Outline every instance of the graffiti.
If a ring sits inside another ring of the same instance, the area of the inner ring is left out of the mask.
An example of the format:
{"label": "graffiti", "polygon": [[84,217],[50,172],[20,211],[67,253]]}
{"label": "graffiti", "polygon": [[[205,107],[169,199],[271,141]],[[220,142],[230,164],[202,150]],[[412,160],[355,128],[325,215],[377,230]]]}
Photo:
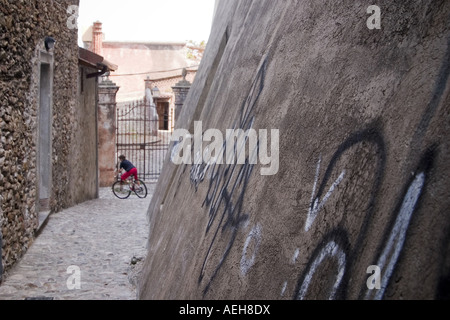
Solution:
{"label": "graffiti", "polygon": [[[210,277],[204,291],[205,295],[211,284],[229,253],[235,241],[240,224],[248,220],[248,215],[242,212],[243,201],[252,172],[254,165],[246,164],[237,169],[237,165],[232,165],[225,168],[222,166],[215,172],[215,176],[211,179],[222,177],[222,181],[219,180],[215,187],[213,202],[210,203],[209,218],[206,233],[209,233],[212,228],[215,228],[210,245],[203,263],[199,279],[199,283],[203,280],[210,264],[216,266]],[[211,258],[211,254],[214,250],[219,250],[219,259],[214,263]],[[220,243],[224,245],[223,250],[218,249],[219,243],[219,233],[220,235]]]}
{"label": "graffiti", "polygon": [[[403,169],[415,168],[413,175],[408,179],[389,214],[390,223],[379,233],[384,236],[374,244],[374,254],[369,253],[360,258],[367,248],[367,235],[379,218],[379,205],[384,200],[380,198],[382,184],[390,183],[385,173],[387,158],[386,146],[381,130],[382,118],[359,131],[353,133],[340,145],[328,161],[326,168],[322,173],[326,156],[319,154],[313,177],[310,201],[305,211],[301,213],[302,232],[320,236],[317,242],[312,244],[313,251],[309,256],[303,257],[308,251],[297,248],[289,260],[293,266],[301,261],[306,265],[296,277],[292,292],[288,281],[280,281],[280,292],[283,297],[288,291],[293,299],[323,298],[330,299],[346,299],[349,294],[349,287],[361,299],[383,299],[395,273],[408,239],[408,231],[416,216],[430,176],[437,150],[437,145],[427,149],[416,164],[417,150],[423,150],[422,139],[442,101],[450,72],[448,58],[441,68],[432,98],[411,140],[410,154]],[[191,167],[191,181],[197,191],[199,185],[209,178],[206,195],[202,206],[207,208],[209,218],[206,228],[209,245],[201,268],[198,284],[205,296],[227,258],[236,240],[240,228],[251,220],[249,214],[243,210],[243,204],[254,166],[247,157],[244,165],[219,165],[213,161],[199,163]],[[249,130],[253,128],[255,120],[254,108],[263,89],[266,64],[265,59],[241,108],[239,118],[233,129]],[[263,239],[262,226],[258,222],[250,230],[245,239],[240,260],[240,275],[247,276],[256,263]],[[447,296],[449,291],[449,274],[443,274],[438,290],[440,296]],[[258,152],[261,146],[259,140],[254,152]],[[224,142],[221,151],[225,150],[228,143]],[[236,155],[243,150],[239,148],[234,150]],[[367,255],[372,255],[367,261]]]}
{"label": "graffiti", "polygon": [[[248,214],[243,212],[243,201],[255,164],[251,161],[259,151],[259,140],[251,151],[251,148],[244,164],[233,164],[221,165],[214,163],[209,165],[201,164],[191,170],[191,181],[197,187],[203,180],[209,170],[209,181],[208,190],[202,206],[208,208],[209,218],[206,229],[206,235],[213,230],[210,244],[203,262],[198,281],[199,285],[204,284],[203,294],[206,295],[211,285],[229,254],[242,223],[248,220]],[[264,87],[264,83],[267,59],[266,57],[263,61],[249,92],[241,107],[238,123],[233,125],[233,130],[240,129],[247,132],[253,127],[255,118],[253,114],[255,106]],[[241,262],[241,269],[245,274],[253,264],[256,252],[252,256],[248,261],[245,254]],[[249,136],[245,137],[244,143],[240,145],[241,150],[237,149],[238,145],[234,144],[234,152],[239,155],[245,147]],[[256,226],[249,241],[253,238],[258,242],[260,237],[260,229]],[[224,141],[223,148],[226,148],[228,141]]]}
{"label": "graffiti", "polygon": [[[322,163],[322,156],[320,156],[316,167],[310,205],[306,217],[304,232],[311,232],[318,215],[325,210],[326,204],[333,208],[333,219],[338,215],[337,211],[341,211],[340,219],[335,222],[336,226],[330,226],[330,231],[320,242],[309,261],[309,265],[299,279],[292,299],[305,299],[308,295],[313,279],[328,279],[329,283],[320,285],[322,292],[315,292],[314,296],[319,296],[329,299],[340,299],[344,297],[347,283],[348,270],[352,268],[353,257],[361,250],[362,239],[366,234],[370,219],[375,208],[375,202],[380,186],[385,167],[386,156],[384,139],[377,129],[378,124],[374,123],[367,129],[356,132],[343,142],[332,157],[321,182],[319,184],[320,171]],[[328,276],[323,276],[316,275],[320,266],[328,263],[337,263],[338,270],[335,278],[330,280]],[[359,192],[363,198],[367,198],[367,204],[360,204],[352,207],[350,202],[355,200],[345,196],[345,190],[353,186],[359,186],[354,192]],[[349,219],[353,219],[353,230],[358,230],[357,236],[350,237],[345,227]],[[354,172],[372,172],[362,181],[358,181],[358,175]],[[348,205],[339,209],[329,201],[333,194],[334,203],[344,202]],[[353,217],[347,218],[347,214],[357,211],[362,213],[359,218]],[[345,163],[348,158],[352,161],[352,167]],[[346,170],[337,170],[341,166],[346,166]],[[327,232],[321,225],[321,232]],[[328,291],[322,288],[329,288]],[[342,190],[337,189],[341,186]]]}
{"label": "graffiti", "polygon": [[[408,229],[420,202],[422,196],[433,165],[433,160],[437,151],[437,146],[431,146],[422,156],[411,180],[406,183],[401,199],[394,210],[393,220],[385,233],[384,240],[378,251],[379,255],[374,264],[380,270],[367,280],[359,295],[359,299],[383,299],[402,253],[407,237]],[[356,137],[365,137],[368,132],[357,134],[339,147],[340,151],[335,154],[326,172],[322,183],[316,196],[314,196],[318,180],[322,158],[320,156],[317,166],[312,195],[304,230],[308,232],[331,195],[339,185],[344,184],[344,179],[347,175],[345,171],[337,178],[323,198],[321,198],[335,164],[342,152],[347,150],[350,146],[364,141]],[[413,157],[413,152],[421,149],[423,138],[442,100],[450,72],[449,55],[450,57],[450,38],[445,58],[437,79],[431,102],[426,109],[411,141],[411,153],[406,162],[410,166],[409,162]],[[372,197],[367,208],[366,216],[356,242],[350,242],[359,244],[365,235],[371,222],[376,203],[375,202],[381,179],[384,174],[385,158],[385,148],[381,135],[377,133],[370,140],[378,145],[378,151],[375,153],[380,155],[380,165],[373,186]],[[316,266],[322,264],[325,258],[335,258],[330,252],[333,242],[325,242],[316,249],[316,253],[312,258],[306,273],[300,277],[293,299],[304,299],[316,270]],[[335,285],[327,292],[330,298],[345,298],[346,293],[344,289],[349,285],[349,270],[352,270],[352,265],[358,256],[359,248],[355,247],[341,253],[341,260],[346,254],[347,262],[347,269],[342,267],[338,271]],[[438,296],[445,296],[449,294],[445,292],[445,284],[438,287]],[[448,277],[444,275],[440,283],[444,283]],[[347,231],[341,230],[342,235]],[[316,275],[316,279],[320,277]]]}
{"label": "graffiti", "polygon": [[[240,214],[239,212],[242,205],[242,196],[238,196],[238,199],[232,202],[233,195],[236,195],[237,188],[241,187],[241,192],[244,193],[254,167],[254,165],[247,161],[244,165],[239,165],[235,164],[226,166],[215,163],[212,165],[210,183],[206,198],[205,199],[203,205],[209,208],[209,221],[207,227],[207,233],[215,220],[219,211],[221,204],[226,203],[224,210],[231,209],[230,215],[235,217],[235,210],[238,209],[236,216]],[[227,190],[231,187],[230,191]]]}
{"label": "graffiti", "polygon": [[[378,261],[378,265],[384,270],[384,274],[382,278],[381,290],[376,292],[375,299],[381,299],[383,296],[387,285],[390,279],[404,243],[409,224],[416,205],[421,193],[425,180],[425,176],[422,171],[416,178],[411,185],[405,198],[395,224],[385,248],[381,256]],[[365,299],[369,299],[370,292],[368,292]]]}
{"label": "graffiti", "polygon": [[[295,287],[294,299],[303,299],[311,294],[311,288],[321,287],[322,292],[314,292],[313,296],[321,295],[331,299],[344,299],[355,257],[361,252],[361,244],[371,223],[372,215],[376,207],[376,201],[385,169],[386,155],[384,140],[375,123],[367,129],[356,132],[340,145],[330,161],[320,181],[323,158],[319,156],[316,168],[310,202],[304,226],[304,232],[310,232],[320,214],[324,214],[324,210],[332,197],[335,204],[345,195],[338,195],[349,187],[357,175],[349,173],[348,169],[337,170],[348,159],[354,159],[356,171],[365,170],[371,173],[361,182],[356,183],[367,195],[365,204],[359,204],[358,210],[343,208],[341,220],[330,232],[333,238],[325,237],[320,243]],[[208,208],[209,219],[206,229],[207,234],[212,231],[211,241],[202,265],[198,283],[204,286],[203,292],[205,296],[223,264],[226,260],[236,239],[240,226],[250,218],[242,211],[244,197],[254,166],[247,159],[245,165],[222,165],[212,162],[195,165],[191,167],[191,181],[196,188],[209,176],[209,184],[203,206]],[[381,281],[382,287],[386,287],[401,250],[407,228],[407,224],[415,209],[424,185],[426,175],[424,171],[418,173],[405,196],[404,203],[400,210],[399,221],[393,232],[392,239],[385,247],[385,251],[377,263],[383,271]],[[244,277],[255,263],[262,238],[261,225],[256,225],[251,230],[245,242],[240,263],[241,273]],[[257,99],[249,97],[243,106],[239,124],[244,131],[252,128],[255,119],[250,112]],[[347,213],[361,211],[360,218],[349,217],[357,220],[355,229],[359,231],[356,236],[351,236],[344,228]],[[335,263],[336,271],[333,277],[320,275],[316,272],[323,272],[322,265]],[[250,92],[259,96],[258,91],[254,91],[255,87],[263,88],[260,84],[263,79],[257,78]],[[329,281],[323,286],[311,286],[318,279]],[[292,259],[293,264],[297,260],[300,251],[297,249]],[[281,292],[283,296],[287,288],[287,282],[283,282]],[[383,256],[393,251],[388,262]],[[383,295],[384,290],[379,290],[376,299]],[[264,72],[257,72],[261,77]],[[249,251],[251,243],[253,250]],[[240,150],[235,150],[238,155]],[[357,155],[352,158],[351,154]]]}
{"label": "graffiti", "polygon": [[[257,224],[251,231],[245,242],[242,255],[241,262],[240,261],[241,274],[245,276],[248,272],[255,262],[261,240],[262,235],[261,226]],[[252,241],[256,244],[253,245],[253,252],[250,258],[248,258],[248,250]]]}
{"label": "graffiti", "polygon": [[420,150],[422,146],[423,138],[439,106],[444,96],[446,87],[448,83],[450,75],[450,36],[447,40],[447,47],[445,55],[442,60],[443,62],[438,75],[432,95],[431,101],[426,108],[419,124],[416,130],[412,139],[411,153],[415,150]]}
{"label": "graffiti", "polygon": [[[324,225],[316,223],[318,218],[327,214],[326,207],[337,208],[342,216],[321,232],[328,234],[320,241],[309,260],[308,264],[296,282],[293,299],[305,299],[309,297],[324,297],[328,299],[346,299],[352,274],[359,266],[358,257],[363,249],[364,239],[373,223],[373,214],[377,208],[377,204],[381,183],[385,176],[386,158],[386,149],[384,140],[378,128],[380,121],[376,121],[365,129],[355,132],[339,146],[331,158],[325,171],[322,175],[323,156],[319,155],[315,171],[310,203],[305,217],[304,232],[314,232],[317,224],[322,230]],[[239,167],[235,165],[219,166],[215,163],[203,163],[191,169],[191,180],[196,187],[209,175],[209,186],[203,205],[208,208],[209,219],[205,233],[214,232],[203,263],[198,283],[204,285],[203,295],[206,294],[234,245],[240,226],[250,218],[242,210],[245,193],[254,167],[247,160],[246,164]],[[395,221],[385,237],[386,241],[378,251],[380,256],[373,264],[380,269],[372,270],[369,265],[364,267],[364,271],[376,272],[368,278],[363,274],[355,276],[362,279],[360,299],[383,299],[385,291],[388,286],[402,252],[410,222],[420,202],[432,164],[435,148],[431,148],[423,157],[412,180],[407,183],[401,201],[396,209]],[[243,245],[240,267],[241,275],[246,276],[256,261],[262,239],[262,227],[258,224],[252,228]],[[248,110],[253,109],[244,104],[242,112],[248,116],[242,116],[239,124],[245,129],[252,128],[255,118]],[[298,260],[301,249],[296,249],[291,261],[294,265]],[[280,295],[284,297],[289,282],[283,281]],[[355,192],[361,193],[359,199],[353,199]],[[351,233],[348,227],[349,221],[353,224]],[[248,101],[258,101],[249,97]]]}
{"label": "graffiti", "polygon": [[[385,240],[380,250],[380,254],[378,258],[377,264],[382,270],[381,283],[380,290],[361,290],[360,298],[369,299],[383,299],[396,267],[406,241],[407,231],[419,204],[432,168],[434,160],[438,149],[437,144],[427,148],[421,159],[413,177],[406,185],[402,197],[395,210],[395,222],[392,223],[388,233],[385,234]],[[411,148],[410,154],[406,161],[408,163],[414,152],[423,148],[423,139],[438,108],[441,104],[443,98],[450,74],[450,37],[447,40],[447,47],[440,70],[438,74],[430,102],[426,108],[419,124],[411,140]],[[439,285],[437,297],[448,295],[449,291],[447,287],[447,293],[443,293],[441,284]]]}
{"label": "graffiti", "polygon": [[406,193],[403,197],[400,207],[394,211],[398,212],[394,225],[389,233],[388,239],[385,244],[381,254],[376,264],[382,270],[381,287],[378,291],[368,290],[365,295],[364,299],[372,299],[381,300],[384,295],[404,245],[406,239],[406,235],[412,216],[415,211],[427,179],[427,175],[432,165],[432,159],[434,159],[434,148],[427,151],[423,157],[417,170],[418,172],[414,177],[411,183],[409,183]]}
{"label": "graffiti", "polygon": [[[190,174],[190,179],[196,191],[198,191],[198,186],[203,182],[210,167],[215,163],[216,163],[215,159],[211,159],[206,163],[204,162],[200,164],[194,165],[191,167]],[[198,158],[199,160],[199,155],[197,153],[195,156],[195,160],[196,162]],[[207,148],[206,146],[207,151],[205,152],[209,152],[208,146]]]}
{"label": "graffiti", "polygon": [[[374,265],[380,269],[380,273],[376,273],[367,280],[365,294],[360,294],[360,299],[383,299],[383,297],[403,248],[406,239],[406,235],[410,222],[419,202],[425,186],[427,178],[432,167],[432,162],[434,158],[435,146],[426,152],[421,161],[411,182],[409,182],[400,203],[394,211],[397,212],[395,220],[392,227],[385,238],[387,239],[382,248],[381,253],[377,261]],[[351,243],[346,244],[350,247],[336,245],[336,239],[330,240],[324,239],[318,247],[310,260],[310,264],[305,272],[299,280],[297,287],[294,294],[294,299],[304,299],[307,293],[314,275],[319,266],[327,259],[333,259],[337,261],[339,267],[336,276],[336,281],[326,293],[329,299],[344,299],[346,294],[345,289],[349,281],[349,270],[358,253],[358,249],[351,247]],[[348,239],[348,232],[343,229],[332,231],[332,235],[338,235],[342,238]],[[367,213],[364,225],[370,225],[370,215]],[[360,231],[359,240],[366,233],[367,227]],[[327,278],[323,275],[320,277],[316,274],[316,278]],[[374,280],[380,281],[379,286]],[[367,209],[373,208],[373,205]],[[322,284],[317,287],[323,287]],[[371,272],[375,271],[370,268]]]}
{"label": "graffiti", "polygon": [[345,175],[345,169],[337,179],[332,185],[327,193],[319,203],[319,199],[317,196],[314,200],[314,196],[316,189],[317,184],[319,177],[320,167],[321,161],[321,157],[319,157],[318,165],[317,166],[316,173],[311,199],[311,206],[309,209],[307,216],[307,220],[305,224],[305,231],[308,232],[317,216],[318,213],[323,207],[329,198],[336,188],[342,181]]}
{"label": "graffiti", "polygon": [[[356,241],[350,239],[351,232],[342,227],[343,218],[332,232],[320,242],[309,261],[307,268],[299,279],[292,299],[305,299],[309,294],[315,298],[324,296],[330,299],[345,299],[350,281],[350,277],[361,277],[352,273],[356,268],[357,260],[362,249],[360,245],[372,223],[381,182],[384,177],[384,169],[386,160],[385,145],[381,134],[377,132],[375,126],[372,132],[368,131],[358,132],[340,146],[331,160],[316,196],[316,189],[319,181],[322,156],[320,156],[316,169],[311,199],[304,227],[304,232],[309,232],[313,226],[315,221],[339,186],[344,185],[351,176],[344,168],[323,196],[331,178],[331,174],[339,158],[352,147],[358,144],[369,142],[376,146],[374,155],[378,162],[376,173],[372,179],[372,186],[370,196]],[[401,256],[406,241],[409,227],[419,206],[421,198],[425,191],[426,186],[437,150],[437,146],[431,146],[421,157],[412,178],[406,183],[402,194],[397,206],[393,210],[393,220],[386,229],[384,239],[378,249],[378,257],[373,265],[366,267],[367,273],[373,273],[360,289],[359,299],[383,299]],[[415,167],[408,162],[414,158],[414,152],[423,148],[422,144],[423,138],[442,100],[450,73],[450,39],[449,39],[444,62],[440,70],[431,101],[424,113],[411,141],[411,152],[406,161],[407,166]],[[443,274],[437,292],[437,297],[448,297],[450,276]],[[333,260],[337,267],[336,273],[328,272],[331,268],[319,270],[320,266]],[[347,245],[338,245],[337,239],[347,239]],[[335,202],[345,202],[340,194],[341,199],[335,198]],[[282,296],[287,285],[285,281],[282,287]],[[293,261],[297,261],[298,249],[294,255]],[[348,213],[360,213],[356,210],[349,210]],[[324,279],[328,279],[331,283],[324,283]],[[322,292],[316,292],[322,288],[327,288]],[[312,287],[313,277],[316,282]],[[316,290],[313,294],[309,290]],[[372,24],[373,28],[379,28]],[[327,225],[321,224],[321,228]]]}
{"label": "graffiti", "polygon": [[299,248],[298,250],[297,248],[292,258],[292,261],[290,261],[294,264],[295,264],[299,256],[300,252]]}
{"label": "graffiti", "polygon": [[[346,268],[347,260],[347,254],[345,251],[347,247],[347,238],[339,236],[343,233],[336,232],[336,235],[331,235],[332,239],[328,241],[326,241],[324,245],[319,247],[313,255],[310,264],[306,269],[306,271],[299,284],[302,283],[296,290],[297,293],[295,299],[302,300],[304,299],[307,293],[317,269],[325,260],[329,259],[334,260],[337,265],[337,270],[335,279],[331,279],[331,287],[328,298],[330,300],[334,300],[342,283]],[[327,287],[328,281],[324,281],[322,277],[322,285],[317,287]]]}

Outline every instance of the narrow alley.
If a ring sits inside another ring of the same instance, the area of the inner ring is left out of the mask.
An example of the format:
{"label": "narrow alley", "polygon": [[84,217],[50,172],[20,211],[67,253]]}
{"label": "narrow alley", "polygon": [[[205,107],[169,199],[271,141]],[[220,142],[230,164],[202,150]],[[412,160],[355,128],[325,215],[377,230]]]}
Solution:
{"label": "narrow alley", "polygon": [[148,228],[147,211],[155,185],[149,184],[149,197],[143,200],[135,197],[125,200],[116,199],[109,188],[101,188],[99,199],[89,201],[50,216],[44,228],[19,263],[4,276],[4,280],[0,287],[0,300],[137,300],[136,280],[147,251]]}

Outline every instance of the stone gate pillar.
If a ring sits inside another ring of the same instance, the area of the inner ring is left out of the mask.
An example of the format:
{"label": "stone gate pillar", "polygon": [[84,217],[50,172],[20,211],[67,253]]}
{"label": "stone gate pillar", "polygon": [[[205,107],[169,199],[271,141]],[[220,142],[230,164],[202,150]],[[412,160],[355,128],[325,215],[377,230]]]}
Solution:
{"label": "stone gate pillar", "polygon": [[99,98],[98,107],[98,125],[99,157],[98,161],[99,167],[99,183],[100,187],[107,187],[111,186],[115,179],[114,174],[115,170],[116,158],[116,95],[119,89],[118,86],[107,78],[104,78],[99,84],[98,94]]}
{"label": "stone gate pillar", "polygon": [[180,114],[185,101],[191,86],[191,83],[188,81],[186,79],[187,72],[184,68],[182,73],[183,79],[172,87],[175,97],[175,120],[177,120]]}

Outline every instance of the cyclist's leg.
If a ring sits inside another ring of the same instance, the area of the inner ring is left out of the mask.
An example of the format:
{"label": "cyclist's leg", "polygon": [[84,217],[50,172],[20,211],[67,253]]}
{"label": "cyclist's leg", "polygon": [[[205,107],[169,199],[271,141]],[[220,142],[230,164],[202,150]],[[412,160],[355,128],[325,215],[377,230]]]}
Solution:
{"label": "cyclist's leg", "polygon": [[136,168],[133,168],[129,173],[134,176],[134,180],[138,187],[140,187],[140,183],[138,177],[138,172]]}
{"label": "cyclist's leg", "polygon": [[126,185],[127,181],[127,180],[131,175],[133,173],[129,172],[124,172],[126,173],[122,174],[121,179],[122,183],[125,183]]}
{"label": "cyclist's leg", "polygon": [[141,192],[143,190],[139,179],[138,176],[138,172],[136,168],[135,168],[130,171],[130,174],[134,176],[134,182],[136,186],[136,191]]}

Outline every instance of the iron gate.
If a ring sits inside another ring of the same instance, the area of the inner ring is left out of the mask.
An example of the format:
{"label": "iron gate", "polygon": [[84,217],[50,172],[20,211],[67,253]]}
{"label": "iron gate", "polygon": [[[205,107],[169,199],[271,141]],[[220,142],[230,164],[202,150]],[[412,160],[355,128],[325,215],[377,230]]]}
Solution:
{"label": "iron gate", "polygon": [[160,115],[154,103],[147,103],[146,100],[132,102],[126,105],[118,105],[116,115],[117,122],[116,127],[116,148],[118,156],[122,154],[137,167],[139,178],[146,182],[152,183],[157,181],[161,173],[165,158],[168,151],[171,137],[170,123],[170,113],[166,110],[160,110]]}

